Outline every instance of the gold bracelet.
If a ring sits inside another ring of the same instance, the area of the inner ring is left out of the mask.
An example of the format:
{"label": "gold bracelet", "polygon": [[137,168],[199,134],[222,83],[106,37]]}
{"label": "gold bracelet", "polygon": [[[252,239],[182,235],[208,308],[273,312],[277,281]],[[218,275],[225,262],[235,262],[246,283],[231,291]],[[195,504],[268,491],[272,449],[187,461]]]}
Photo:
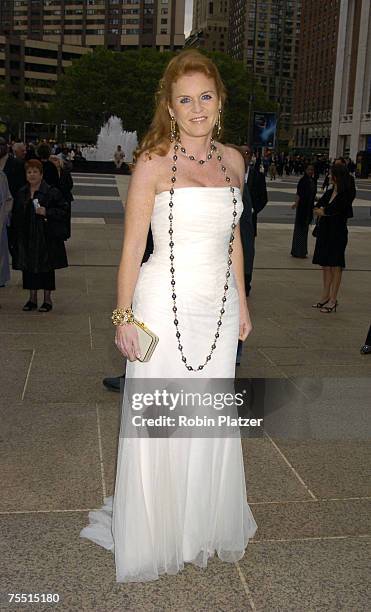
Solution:
{"label": "gold bracelet", "polygon": [[134,321],[134,316],[131,307],[124,309],[123,308],[119,308],[115,309],[112,313],[111,319],[113,323],[113,325],[118,326],[122,325],[126,323],[133,323]]}

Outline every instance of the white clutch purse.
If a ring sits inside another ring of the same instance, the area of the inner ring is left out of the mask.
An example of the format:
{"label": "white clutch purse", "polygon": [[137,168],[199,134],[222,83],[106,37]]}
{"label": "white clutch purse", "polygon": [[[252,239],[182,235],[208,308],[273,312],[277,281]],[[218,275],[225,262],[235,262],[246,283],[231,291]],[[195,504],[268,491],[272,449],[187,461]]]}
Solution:
{"label": "white clutch purse", "polygon": [[139,321],[134,318],[134,324],[136,327],[138,333],[139,345],[140,349],[141,357],[138,361],[144,362],[148,362],[150,359],[159,341],[158,336],[151,331],[144,323]]}

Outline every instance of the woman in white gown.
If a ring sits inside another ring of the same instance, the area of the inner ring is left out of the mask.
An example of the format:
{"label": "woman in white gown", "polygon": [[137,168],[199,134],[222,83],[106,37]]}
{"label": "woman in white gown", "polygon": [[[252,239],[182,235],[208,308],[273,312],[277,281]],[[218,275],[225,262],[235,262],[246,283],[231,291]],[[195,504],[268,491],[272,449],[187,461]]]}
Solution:
{"label": "woman in white gown", "polygon": [[[220,132],[225,90],[216,67],[208,58],[193,49],[180,53],[170,61],[161,80],[153,122],[140,147],[136,165],[130,183],[126,208],[123,252],[118,275],[117,347],[128,359],[126,374],[127,384],[133,379],[234,379],[237,341],[248,336],[251,326],[245,295],[242,250],[238,221],[242,211],[241,193],[244,182],[244,162],[239,152],[212,140]],[[90,523],[80,534],[115,553],[117,582],[155,580],[163,573],[176,574],[188,561],[204,567],[215,551],[223,561],[233,562],[243,557],[248,540],[255,534],[256,524],[247,503],[244,469],[240,437],[128,437],[122,421],[119,445],[115,491],[101,510],[89,513]],[[136,327],[130,322],[132,314],[159,336],[159,342],[149,362],[141,362]],[[154,241],[154,251],[147,263],[140,267],[150,222]]]}

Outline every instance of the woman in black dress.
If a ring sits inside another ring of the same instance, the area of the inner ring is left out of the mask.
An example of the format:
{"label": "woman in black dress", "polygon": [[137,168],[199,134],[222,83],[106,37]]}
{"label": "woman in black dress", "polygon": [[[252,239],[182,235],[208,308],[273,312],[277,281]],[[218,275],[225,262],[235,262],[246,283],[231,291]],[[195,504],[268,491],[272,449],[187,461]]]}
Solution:
{"label": "woman in black dress", "polygon": [[296,212],[294,231],[292,241],[291,256],[299,258],[306,258],[308,251],[307,241],[308,239],[308,229],[313,217],[313,208],[317,190],[317,184],[314,178],[314,166],[310,163],[307,167],[303,176],[298,182],[296,200],[292,207]]}
{"label": "woman in black dress", "polygon": [[342,271],[345,266],[345,251],[348,239],[347,219],[351,216],[351,206],[349,184],[349,174],[344,166],[339,164],[332,167],[331,174],[332,189],[328,189],[317,203],[314,213],[319,221],[316,227],[316,243],[313,258],[313,263],[322,266],[323,272],[323,293],[320,301],[313,305],[314,308],[319,308],[322,313],[330,313],[336,311],[338,291],[341,283]]}
{"label": "woman in black dress", "polygon": [[55,269],[63,268],[68,266],[66,252],[64,244],[68,231],[68,206],[61,193],[57,188],[49,186],[43,179],[43,166],[39,160],[31,160],[26,163],[26,170],[27,184],[17,194],[13,208],[9,237],[9,245],[12,256],[12,268],[23,272],[23,288],[30,291],[30,298],[23,307],[23,311],[31,311],[37,309],[37,290],[44,289],[44,301],[38,312],[49,312],[52,308],[51,291],[55,290]]}

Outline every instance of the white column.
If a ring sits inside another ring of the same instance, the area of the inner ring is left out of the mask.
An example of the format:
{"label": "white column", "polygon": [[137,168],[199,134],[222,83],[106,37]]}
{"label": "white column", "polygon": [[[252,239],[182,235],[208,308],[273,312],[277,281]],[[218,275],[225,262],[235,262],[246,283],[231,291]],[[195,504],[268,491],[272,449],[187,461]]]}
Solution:
{"label": "white column", "polygon": [[346,46],[346,40],[349,5],[353,0],[341,0],[338,31],[337,50],[335,73],[333,99],[331,130],[329,153],[329,157],[333,159],[338,155],[339,128],[344,92],[343,82],[345,77],[344,73],[344,69]]}
{"label": "white column", "polygon": [[370,0],[362,0],[360,28],[358,42],[358,48],[355,87],[353,107],[353,116],[350,147],[350,157],[355,161],[360,144],[360,140],[361,118],[363,110],[363,101],[366,63],[368,34],[370,13]]}

